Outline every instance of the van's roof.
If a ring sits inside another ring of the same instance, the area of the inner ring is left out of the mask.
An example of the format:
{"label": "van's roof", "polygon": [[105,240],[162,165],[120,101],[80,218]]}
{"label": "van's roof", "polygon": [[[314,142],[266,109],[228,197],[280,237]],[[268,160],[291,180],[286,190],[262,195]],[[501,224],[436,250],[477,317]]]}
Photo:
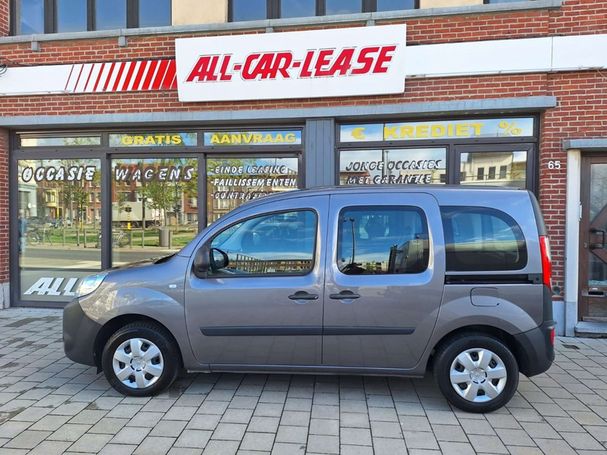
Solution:
{"label": "van's roof", "polygon": [[[472,198],[479,197],[483,199],[487,199],[491,193],[498,193],[503,195],[517,193],[522,196],[528,192],[527,190],[510,187],[505,187],[474,185],[453,185],[436,184],[432,185],[362,185],[350,186],[346,185],[336,186],[326,186],[276,193],[254,200],[248,202],[245,207],[250,207],[258,204],[302,197],[323,195],[344,194],[395,192],[405,193],[424,193],[431,194],[437,197],[462,193]],[[233,211],[239,211],[238,208]]]}

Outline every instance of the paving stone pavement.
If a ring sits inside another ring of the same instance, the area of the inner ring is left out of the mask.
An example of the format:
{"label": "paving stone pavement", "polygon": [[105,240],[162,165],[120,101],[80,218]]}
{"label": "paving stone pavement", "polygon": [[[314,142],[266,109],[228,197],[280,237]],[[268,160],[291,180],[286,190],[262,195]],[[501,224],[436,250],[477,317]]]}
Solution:
{"label": "paving stone pavement", "polygon": [[519,390],[507,407],[488,415],[468,414],[451,408],[442,397],[432,380],[372,377],[240,374],[192,374],[180,379],[168,392],[153,398],[127,398],[116,393],[95,369],[73,363],[64,357],[61,338],[61,312],[53,310],[9,309],[0,312],[0,454],[34,454],[49,455],[65,453],[136,454],[302,454],[306,453],[355,455],[433,454],[534,454],[607,453],[607,340],[562,338],[557,341],[557,360],[548,373],[529,379],[522,375]]}

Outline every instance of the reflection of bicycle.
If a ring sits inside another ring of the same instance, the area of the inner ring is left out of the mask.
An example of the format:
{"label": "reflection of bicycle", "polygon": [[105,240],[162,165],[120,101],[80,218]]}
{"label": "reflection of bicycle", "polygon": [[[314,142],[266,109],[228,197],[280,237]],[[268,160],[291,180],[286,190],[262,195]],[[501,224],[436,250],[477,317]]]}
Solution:
{"label": "reflection of bicycle", "polygon": [[32,245],[37,245],[42,243],[46,241],[50,244],[52,244],[51,234],[49,230],[45,228],[39,228],[35,227],[27,231],[27,238],[28,242]]}
{"label": "reflection of bicycle", "polygon": [[[121,230],[112,231],[112,247],[116,248],[117,247],[126,247],[129,243],[129,236],[125,231]],[[100,233],[98,236],[98,240],[94,248],[100,248],[102,234]]]}

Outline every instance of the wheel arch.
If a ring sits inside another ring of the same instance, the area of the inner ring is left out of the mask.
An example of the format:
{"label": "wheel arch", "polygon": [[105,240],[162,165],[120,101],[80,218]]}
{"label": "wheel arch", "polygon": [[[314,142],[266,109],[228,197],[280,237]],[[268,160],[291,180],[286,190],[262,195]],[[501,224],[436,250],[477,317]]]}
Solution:
{"label": "wheel arch", "polygon": [[137,322],[144,322],[151,323],[160,327],[169,338],[176,348],[179,356],[179,362],[180,368],[184,368],[183,355],[181,351],[181,347],[172,333],[166,326],[157,320],[148,316],[140,314],[122,314],[108,321],[104,324],[95,338],[94,347],[94,361],[99,373],[101,370],[101,360],[103,348],[111,336],[119,329],[129,324]]}
{"label": "wheel arch", "polygon": [[524,362],[524,354],[520,345],[517,341],[515,337],[504,330],[497,327],[479,324],[480,325],[470,325],[457,328],[447,333],[434,344],[427,362],[426,370],[432,370],[434,366],[435,353],[444,345],[449,343],[454,339],[467,334],[472,335],[487,335],[496,338],[505,344],[514,356],[520,369]]}

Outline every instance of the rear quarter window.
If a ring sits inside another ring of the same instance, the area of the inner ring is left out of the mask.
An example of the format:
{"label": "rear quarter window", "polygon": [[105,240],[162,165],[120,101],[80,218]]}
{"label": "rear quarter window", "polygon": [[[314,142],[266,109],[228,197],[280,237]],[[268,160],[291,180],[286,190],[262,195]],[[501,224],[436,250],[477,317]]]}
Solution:
{"label": "rear quarter window", "polygon": [[460,207],[453,206],[441,208],[446,247],[446,271],[464,271],[483,272],[515,270],[523,269],[526,265],[528,257],[526,243],[521,228],[511,216],[497,209],[481,207]]}

